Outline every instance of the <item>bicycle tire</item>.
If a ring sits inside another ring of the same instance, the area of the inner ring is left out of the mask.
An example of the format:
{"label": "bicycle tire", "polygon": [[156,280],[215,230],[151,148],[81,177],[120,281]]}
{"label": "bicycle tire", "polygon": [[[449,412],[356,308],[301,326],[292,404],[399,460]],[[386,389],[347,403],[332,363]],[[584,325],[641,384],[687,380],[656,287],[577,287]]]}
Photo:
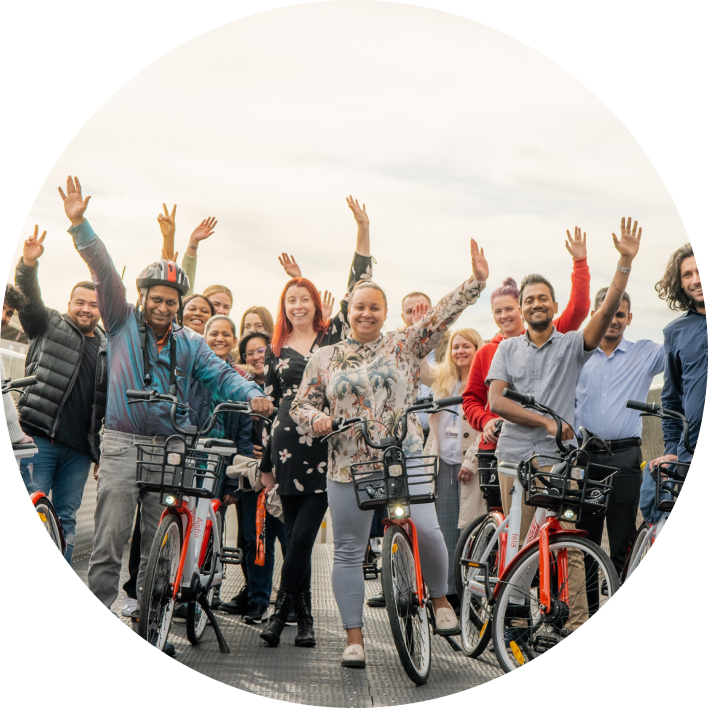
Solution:
{"label": "bicycle tire", "polygon": [[468,559],[475,537],[475,533],[488,515],[484,514],[475,519],[463,529],[456,545],[453,557],[453,564],[457,571],[455,574],[455,585],[458,598],[462,598],[466,573],[465,568],[461,567],[460,562],[463,558]]}
{"label": "bicycle tire", "polygon": [[42,496],[37,499],[34,505],[38,516],[48,533],[52,541],[61,553],[63,550],[64,539],[60,521],[52,504],[46,496]]}
{"label": "bicycle tire", "polygon": [[[623,584],[643,559],[651,548],[652,542],[644,543],[647,536],[652,533],[653,525],[645,520],[640,526],[636,533],[632,543],[622,576]],[[636,561],[636,566],[632,568]],[[644,548],[641,547],[644,544]]]}
{"label": "bicycle tire", "polygon": [[[460,611],[460,626],[461,630],[460,645],[464,654],[471,658],[476,658],[484,652],[492,636],[492,610],[487,600],[471,593],[465,581],[462,593],[457,596],[461,598]],[[465,557],[469,560],[480,560],[483,553],[489,542],[498,529],[499,523],[497,516],[493,515],[483,517],[473,541],[472,546]],[[497,560],[499,556],[499,540],[487,559],[491,566],[491,570],[498,574]],[[460,568],[464,572],[465,578],[472,569]]]}
{"label": "bicycle tire", "polygon": [[[566,626],[573,609],[582,608],[582,604],[573,600],[586,592],[586,560],[597,563],[596,587],[601,588],[602,580],[607,579],[607,594],[602,604],[611,598],[620,586],[617,573],[609,557],[599,546],[580,536],[559,534],[551,539],[550,548],[552,581],[551,590],[553,606],[558,610],[558,615],[554,620],[540,612],[538,596],[538,572],[540,552],[538,543],[522,551],[517,558],[509,575],[503,579],[503,585],[495,603],[492,624],[495,654],[502,669],[507,673],[530,661],[562,641],[573,629]],[[562,550],[583,553],[583,560],[568,558],[568,577],[580,578],[581,592],[574,594],[567,606],[558,599],[557,575],[558,555]],[[512,595],[517,602],[511,603]]]}
{"label": "bicycle tire", "polygon": [[173,592],[182,546],[182,525],[180,517],[174,513],[169,513],[160,521],[150,552],[140,604],[140,616],[138,627],[140,636],[162,652],[169,634],[174,606]]}
{"label": "bicycle tire", "polygon": [[402,665],[409,678],[418,686],[427,682],[431,666],[431,629],[426,604],[415,604],[416,580],[415,565],[412,546],[407,534],[398,526],[392,524],[385,532],[383,543],[381,578],[387,611],[395,646]]}

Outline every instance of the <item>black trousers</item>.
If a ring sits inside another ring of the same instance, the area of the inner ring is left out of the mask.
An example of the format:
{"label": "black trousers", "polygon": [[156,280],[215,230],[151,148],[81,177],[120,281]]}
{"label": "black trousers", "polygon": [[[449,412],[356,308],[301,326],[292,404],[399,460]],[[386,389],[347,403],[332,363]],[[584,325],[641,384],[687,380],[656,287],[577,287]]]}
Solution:
{"label": "black trousers", "polygon": [[[603,528],[606,521],[610,550],[610,558],[619,575],[623,570],[632,541],[636,532],[636,521],[642,476],[641,468],[642,458],[641,448],[637,446],[616,452],[612,455],[606,452],[592,452],[589,462],[619,469],[618,473],[613,478],[613,487],[610,497],[606,514],[593,515],[583,514],[575,527],[586,531],[588,539],[600,545],[602,540]],[[598,610],[599,604],[599,589],[596,581],[588,577],[587,582],[588,603],[591,614]],[[603,475],[592,475],[599,478]]]}
{"label": "black trousers", "polygon": [[289,495],[280,496],[283,509],[283,514],[287,537],[287,552],[282,565],[280,588],[293,595],[301,591],[309,591],[311,586],[311,558],[314,545],[328,506],[327,493],[320,493]]}

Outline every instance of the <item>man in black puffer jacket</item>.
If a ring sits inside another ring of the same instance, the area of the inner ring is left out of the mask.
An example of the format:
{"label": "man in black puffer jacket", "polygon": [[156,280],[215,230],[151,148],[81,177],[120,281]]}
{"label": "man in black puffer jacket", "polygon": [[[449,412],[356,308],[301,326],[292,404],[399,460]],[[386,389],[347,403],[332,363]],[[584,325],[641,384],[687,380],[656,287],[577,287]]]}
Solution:
{"label": "man in black puffer jacket", "polygon": [[66,541],[65,559],[70,563],[74,547],[76,518],[91,465],[99,461],[99,435],[105,410],[107,383],[106,335],[97,324],[100,318],[93,282],[81,281],[72,290],[67,313],[63,314],[44,306],[38,282],[38,259],[44,251],[43,243],[46,232],[39,238],[36,231],[24,244],[23,255],[16,268],[15,281],[25,295],[27,302],[19,313],[19,318],[30,343],[25,365],[25,375],[37,375],[38,382],[24,391],[19,402],[21,427],[32,436],[39,450],[39,454],[22,460],[21,467],[23,479],[29,492],[40,490],[46,493],[52,492],[54,506],[61,521]]}

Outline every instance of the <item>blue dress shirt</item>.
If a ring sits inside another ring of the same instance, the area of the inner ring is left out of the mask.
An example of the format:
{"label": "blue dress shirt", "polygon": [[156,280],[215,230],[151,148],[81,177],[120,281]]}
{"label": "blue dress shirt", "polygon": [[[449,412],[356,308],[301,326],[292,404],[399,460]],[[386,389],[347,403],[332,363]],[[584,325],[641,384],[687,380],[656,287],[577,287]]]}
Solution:
{"label": "blue dress shirt", "polygon": [[626,409],[627,399],[646,401],[653,377],[664,370],[664,347],[649,340],[640,340],[634,343],[623,338],[609,357],[599,348],[595,351],[582,370],[576,389],[576,400],[575,417],[576,431],[581,426],[607,440],[615,440],[635,437],[640,438],[642,434],[642,422],[638,411]]}

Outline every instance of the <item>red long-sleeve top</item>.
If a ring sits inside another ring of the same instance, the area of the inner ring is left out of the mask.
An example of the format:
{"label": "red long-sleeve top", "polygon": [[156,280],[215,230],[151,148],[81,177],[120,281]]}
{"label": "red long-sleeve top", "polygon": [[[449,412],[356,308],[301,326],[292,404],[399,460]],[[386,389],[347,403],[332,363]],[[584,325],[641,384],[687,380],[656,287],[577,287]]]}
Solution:
{"label": "red long-sleeve top", "polygon": [[[473,360],[466,389],[463,394],[463,409],[468,421],[474,430],[482,431],[487,422],[498,417],[489,409],[488,390],[486,380],[492,361],[500,342],[506,337],[500,332],[493,339],[478,350]],[[561,314],[553,323],[559,332],[564,333],[577,330],[590,312],[590,276],[587,259],[573,260],[573,269],[571,277],[571,290],[569,303]],[[480,450],[495,450],[495,444],[480,442]]]}

